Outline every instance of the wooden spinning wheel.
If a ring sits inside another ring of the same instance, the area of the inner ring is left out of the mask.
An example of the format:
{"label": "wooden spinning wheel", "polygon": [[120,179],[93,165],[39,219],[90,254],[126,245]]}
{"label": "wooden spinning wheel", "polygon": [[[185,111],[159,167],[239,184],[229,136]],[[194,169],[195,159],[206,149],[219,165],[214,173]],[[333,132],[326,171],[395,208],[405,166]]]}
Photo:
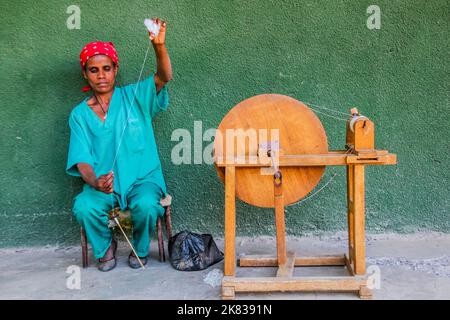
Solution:
{"label": "wooden spinning wheel", "polygon": [[[384,150],[376,150],[374,146],[374,124],[368,118],[359,115],[357,109],[352,109],[347,122],[345,150],[329,151],[325,132],[318,118],[306,105],[290,97],[274,94],[263,94],[245,100],[237,105],[224,117],[217,130],[214,145],[214,159],[217,173],[225,185],[225,252],[224,275],[222,283],[222,298],[232,300],[237,292],[296,291],[357,291],[362,298],[371,298],[370,280],[365,274],[364,205],[364,165],[388,165],[396,163],[396,155]],[[320,181],[326,166],[338,165],[347,167],[347,191],[349,249],[346,255],[315,257],[296,257],[294,252],[286,252],[284,206],[296,202],[308,194]],[[236,230],[236,213],[235,200],[236,196],[248,204],[260,207],[273,207],[275,212],[277,256],[255,256],[247,255],[239,259],[239,267],[255,267],[274,266],[279,268],[275,277],[255,277],[239,278],[235,277],[236,265],[235,238]],[[342,265],[347,267],[350,277],[293,277],[293,268],[299,266],[333,266]]]}
{"label": "wooden spinning wheel", "polygon": [[[231,152],[238,156],[252,157],[258,157],[258,147],[265,142],[278,132],[278,147],[280,153],[289,154],[318,154],[328,152],[328,145],[325,131],[319,119],[306,105],[292,98],[276,94],[263,94],[245,100],[234,107],[223,119],[217,129],[223,133],[219,139],[216,138],[214,144],[215,156],[223,155],[226,150],[226,130],[233,130],[236,135],[238,129],[243,130],[247,140],[239,152],[238,139],[234,139],[234,144]],[[260,207],[274,207],[274,194],[273,176],[268,174],[261,174],[261,168],[247,167],[236,172],[236,196],[248,204]],[[297,202],[309,193],[319,182],[325,170],[325,166],[313,166],[311,167],[290,167],[283,170],[284,194],[284,203],[288,205]],[[220,178],[224,181],[225,167],[216,167]],[[267,133],[267,137],[262,137],[263,141],[257,141],[257,143],[249,143],[251,138],[255,137],[259,140],[260,136],[264,136],[264,129]]]}

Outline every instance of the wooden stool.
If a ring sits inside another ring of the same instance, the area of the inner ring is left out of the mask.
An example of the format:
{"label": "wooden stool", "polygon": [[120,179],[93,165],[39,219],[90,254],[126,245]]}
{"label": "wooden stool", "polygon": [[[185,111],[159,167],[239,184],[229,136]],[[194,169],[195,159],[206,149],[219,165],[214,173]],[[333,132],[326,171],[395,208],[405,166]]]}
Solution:
{"label": "wooden stool", "polygon": [[[158,240],[159,258],[159,262],[166,262],[165,255],[164,242],[162,228],[162,218],[158,217],[156,225],[157,227]],[[81,234],[82,260],[82,264],[83,268],[87,268],[89,264],[88,255],[88,243],[85,231],[82,227],[80,228]],[[165,210],[164,216],[165,222],[167,240],[172,236],[171,211],[171,207],[170,203],[162,206],[166,209]]]}

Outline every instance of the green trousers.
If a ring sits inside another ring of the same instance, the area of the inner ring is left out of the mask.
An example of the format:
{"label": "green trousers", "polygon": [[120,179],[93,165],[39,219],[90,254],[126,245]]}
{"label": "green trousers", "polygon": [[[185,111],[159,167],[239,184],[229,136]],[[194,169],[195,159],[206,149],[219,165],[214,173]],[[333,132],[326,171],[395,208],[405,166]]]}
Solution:
{"label": "green trousers", "polygon": [[[75,197],[73,207],[73,214],[80,225],[84,228],[88,240],[92,247],[95,258],[99,259],[104,256],[112,241],[112,233],[110,228],[108,228],[108,212],[118,205],[118,194],[106,194],[97,190],[86,184],[82,192]],[[161,188],[155,184],[150,182],[145,182],[141,184],[133,186],[126,196],[128,209],[130,209],[133,226],[132,243],[139,257],[144,257],[148,255],[150,243],[150,233],[155,227],[157,218],[164,214],[164,209],[160,204],[160,200],[163,196]]]}

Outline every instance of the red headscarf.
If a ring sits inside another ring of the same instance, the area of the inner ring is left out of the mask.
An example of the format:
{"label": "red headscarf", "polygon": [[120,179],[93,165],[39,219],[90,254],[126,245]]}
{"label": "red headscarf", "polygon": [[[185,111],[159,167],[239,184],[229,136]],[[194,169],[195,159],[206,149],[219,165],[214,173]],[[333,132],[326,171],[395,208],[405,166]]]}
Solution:
{"label": "red headscarf", "polygon": [[[118,67],[118,58],[117,53],[112,42],[97,42],[92,42],[88,44],[81,50],[80,55],[80,64],[82,69],[84,69],[85,65],[90,57],[101,54],[108,56],[112,59]],[[91,88],[89,85],[82,88],[84,92],[91,90]]]}

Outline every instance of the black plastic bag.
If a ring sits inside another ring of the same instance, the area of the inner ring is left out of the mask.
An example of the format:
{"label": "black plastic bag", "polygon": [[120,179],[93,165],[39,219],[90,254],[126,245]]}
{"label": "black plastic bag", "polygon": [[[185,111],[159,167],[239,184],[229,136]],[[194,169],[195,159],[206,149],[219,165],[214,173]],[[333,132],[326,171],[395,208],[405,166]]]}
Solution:
{"label": "black plastic bag", "polygon": [[223,253],[218,248],[211,235],[209,234],[198,234],[185,230],[184,230],[171,237],[168,244],[169,254],[169,258],[172,266],[176,269],[182,271],[196,271],[205,269],[214,264],[222,260],[223,260]]}

